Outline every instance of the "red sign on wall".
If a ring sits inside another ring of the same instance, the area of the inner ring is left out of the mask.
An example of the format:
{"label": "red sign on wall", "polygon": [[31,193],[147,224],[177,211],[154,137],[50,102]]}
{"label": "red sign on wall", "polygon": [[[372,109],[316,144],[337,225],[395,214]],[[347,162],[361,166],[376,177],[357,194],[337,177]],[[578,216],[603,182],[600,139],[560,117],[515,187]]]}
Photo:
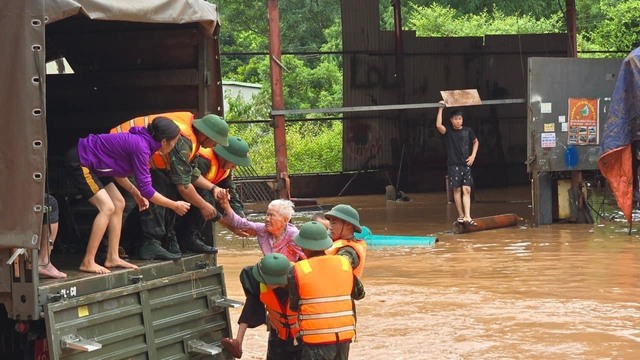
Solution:
{"label": "red sign on wall", "polygon": [[568,105],[568,145],[597,145],[599,142],[599,99],[577,98],[569,98]]}

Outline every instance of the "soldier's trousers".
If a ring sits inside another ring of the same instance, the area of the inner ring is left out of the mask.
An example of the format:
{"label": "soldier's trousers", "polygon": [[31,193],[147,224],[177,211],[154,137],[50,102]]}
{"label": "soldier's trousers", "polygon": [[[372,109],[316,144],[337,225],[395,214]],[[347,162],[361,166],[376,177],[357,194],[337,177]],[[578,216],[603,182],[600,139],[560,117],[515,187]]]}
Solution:
{"label": "soldier's trousers", "polygon": [[349,351],[350,345],[350,341],[348,342],[341,342],[341,343],[317,345],[303,344],[301,360],[348,360]]}

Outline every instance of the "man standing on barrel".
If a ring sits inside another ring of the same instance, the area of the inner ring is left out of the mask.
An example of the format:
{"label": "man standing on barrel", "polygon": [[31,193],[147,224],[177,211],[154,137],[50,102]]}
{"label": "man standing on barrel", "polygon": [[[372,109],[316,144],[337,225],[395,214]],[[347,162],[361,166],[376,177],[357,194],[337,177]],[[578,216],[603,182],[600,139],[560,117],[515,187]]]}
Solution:
{"label": "man standing on barrel", "polygon": [[436,120],[436,127],[440,133],[445,136],[447,147],[447,153],[448,177],[449,187],[453,189],[454,200],[458,214],[457,222],[469,226],[477,226],[476,222],[472,219],[470,214],[471,198],[471,188],[473,185],[473,179],[471,173],[471,167],[475,160],[479,144],[478,140],[472,129],[463,125],[463,113],[459,110],[452,112],[450,119],[452,127],[449,129],[442,124],[442,114],[443,110],[447,105],[445,101],[439,101],[443,106],[439,108]]}

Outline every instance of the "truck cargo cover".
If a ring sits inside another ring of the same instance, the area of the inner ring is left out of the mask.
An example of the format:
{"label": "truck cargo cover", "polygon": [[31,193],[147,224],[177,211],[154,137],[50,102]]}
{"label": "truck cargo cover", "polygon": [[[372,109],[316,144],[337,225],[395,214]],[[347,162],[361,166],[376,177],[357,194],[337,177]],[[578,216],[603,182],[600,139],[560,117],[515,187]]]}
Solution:
{"label": "truck cargo cover", "polygon": [[178,24],[199,22],[208,33],[212,34],[218,21],[217,10],[216,6],[203,0],[73,0],[46,0],[45,11],[49,22],[54,22],[80,13],[94,20],[126,21],[137,22],[160,23],[173,23]]}
{"label": "truck cargo cover", "polygon": [[200,23],[205,32],[212,35],[218,23],[217,6],[202,0],[5,0],[0,3],[0,66],[0,109],[2,109],[0,151],[0,220],[0,247],[14,247],[35,248],[39,247],[40,227],[43,216],[43,197],[45,186],[47,146],[45,97],[46,91],[45,78],[45,24],[54,22],[78,15],[101,21],[123,21],[173,24]]}

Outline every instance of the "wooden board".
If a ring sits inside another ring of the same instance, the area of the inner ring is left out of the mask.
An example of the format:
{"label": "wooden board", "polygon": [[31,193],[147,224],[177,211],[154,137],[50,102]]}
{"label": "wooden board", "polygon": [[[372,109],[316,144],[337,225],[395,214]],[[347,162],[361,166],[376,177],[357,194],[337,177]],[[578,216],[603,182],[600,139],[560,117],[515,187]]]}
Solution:
{"label": "wooden board", "polygon": [[457,90],[441,91],[441,95],[447,106],[447,107],[462,106],[466,106],[481,105],[482,103],[478,93],[477,89],[467,89],[463,90]]}

